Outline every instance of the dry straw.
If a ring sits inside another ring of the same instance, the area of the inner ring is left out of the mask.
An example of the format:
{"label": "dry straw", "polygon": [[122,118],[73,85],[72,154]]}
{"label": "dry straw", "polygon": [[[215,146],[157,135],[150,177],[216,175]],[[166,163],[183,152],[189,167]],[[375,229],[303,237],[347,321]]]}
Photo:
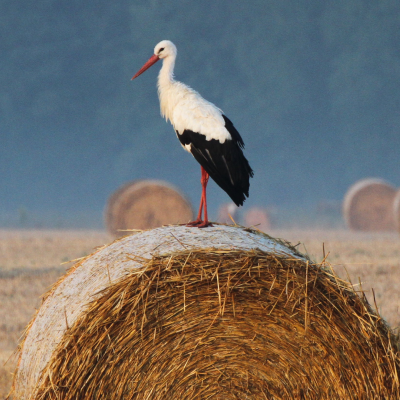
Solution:
{"label": "dry straw", "polygon": [[[371,309],[364,296],[356,294],[351,285],[341,280],[324,265],[313,263],[288,246],[287,253],[254,249],[190,248],[176,236],[183,250],[161,255],[155,254],[138,268],[133,269],[98,293],[75,322],[67,327],[42,373],[34,400],[125,399],[399,399],[399,384],[400,362],[396,339],[382,319]],[[240,228],[228,228],[240,234],[245,234]],[[259,241],[261,235],[253,232],[253,236]],[[284,247],[281,241],[276,249]]]}

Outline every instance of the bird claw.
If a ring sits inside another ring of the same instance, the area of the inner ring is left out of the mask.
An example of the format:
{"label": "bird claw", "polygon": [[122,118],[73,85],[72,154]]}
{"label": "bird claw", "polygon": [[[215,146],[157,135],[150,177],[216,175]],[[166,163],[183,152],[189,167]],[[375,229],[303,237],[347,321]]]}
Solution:
{"label": "bird claw", "polygon": [[203,228],[207,227],[211,227],[214,225],[208,221],[203,221],[198,219],[198,220],[193,221],[188,223],[186,226],[191,227]]}
{"label": "bird claw", "polygon": [[186,226],[191,227],[196,227],[202,223],[204,222],[200,219],[196,219],[196,220],[190,222],[186,224]]}
{"label": "bird claw", "polygon": [[207,222],[205,221],[201,223],[202,224],[196,225],[198,229],[199,228],[213,227],[213,224],[207,221]]}

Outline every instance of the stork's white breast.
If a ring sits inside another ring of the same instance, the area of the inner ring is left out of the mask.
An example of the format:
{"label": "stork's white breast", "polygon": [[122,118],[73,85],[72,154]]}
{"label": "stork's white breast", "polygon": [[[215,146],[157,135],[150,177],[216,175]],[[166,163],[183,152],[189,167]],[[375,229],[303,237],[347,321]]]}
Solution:
{"label": "stork's white breast", "polygon": [[231,139],[231,135],[225,127],[225,122],[222,116],[222,111],[213,104],[204,99],[195,91],[183,84],[176,82],[177,86],[174,87],[174,100],[168,99],[173,104],[169,111],[172,115],[166,115],[171,121],[178,134],[182,134],[186,129],[204,135],[207,140],[217,139],[221,143]]}

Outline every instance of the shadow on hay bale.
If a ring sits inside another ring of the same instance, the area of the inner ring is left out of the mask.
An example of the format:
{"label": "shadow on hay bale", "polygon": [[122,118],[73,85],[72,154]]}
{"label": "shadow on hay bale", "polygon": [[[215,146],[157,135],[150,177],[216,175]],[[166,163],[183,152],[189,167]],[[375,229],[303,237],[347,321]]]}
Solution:
{"label": "shadow on hay bale", "polygon": [[65,278],[59,281],[49,293],[27,332],[15,378],[15,399],[24,399],[285,399],[398,399],[400,363],[395,338],[381,318],[372,311],[365,298],[357,295],[350,284],[338,279],[325,265],[315,264],[286,243],[254,231],[236,227],[216,226],[204,230],[182,227],[166,227],[136,234],[116,241],[76,264]]}
{"label": "shadow on hay bale", "polygon": [[110,197],[108,201],[104,212],[105,224],[108,231],[115,237],[126,235],[130,229],[137,229],[141,230],[155,228],[163,225],[172,224],[186,223],[193,219],[193,210],[190,202],[178,189],[166,182],[155,180],[139,180],[126,183],[116,190]]}
{"label": "shadow on hay bale", "polygon": [[380,179],[369,178],[358,181],[350,187],[345,196],[343,203],[343,215],[347,226],[352,230],[367,231],[391,231],[395,230],[395,223],[393,211],[393,204],[396,193],[396,189],[385,181]]}

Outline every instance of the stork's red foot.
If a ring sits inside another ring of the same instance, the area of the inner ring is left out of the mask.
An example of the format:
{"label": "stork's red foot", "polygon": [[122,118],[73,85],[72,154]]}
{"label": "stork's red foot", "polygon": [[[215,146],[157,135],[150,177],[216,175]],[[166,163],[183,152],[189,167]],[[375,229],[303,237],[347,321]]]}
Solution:
{"label": "stork's red foot", "polygon": [[200,228],[213,227],[213,224],[211,222],[207,221],[204,221],[198,225],[197,224],[197,228]]}
{"label": "stork's red foot", "polygon": [[207,221],[204,221],[200,219],[196,219],[195,221],[190,222],[185,226],[192,227],[203,228],[207,227],[211,227],[213,226],[211,222]]}

